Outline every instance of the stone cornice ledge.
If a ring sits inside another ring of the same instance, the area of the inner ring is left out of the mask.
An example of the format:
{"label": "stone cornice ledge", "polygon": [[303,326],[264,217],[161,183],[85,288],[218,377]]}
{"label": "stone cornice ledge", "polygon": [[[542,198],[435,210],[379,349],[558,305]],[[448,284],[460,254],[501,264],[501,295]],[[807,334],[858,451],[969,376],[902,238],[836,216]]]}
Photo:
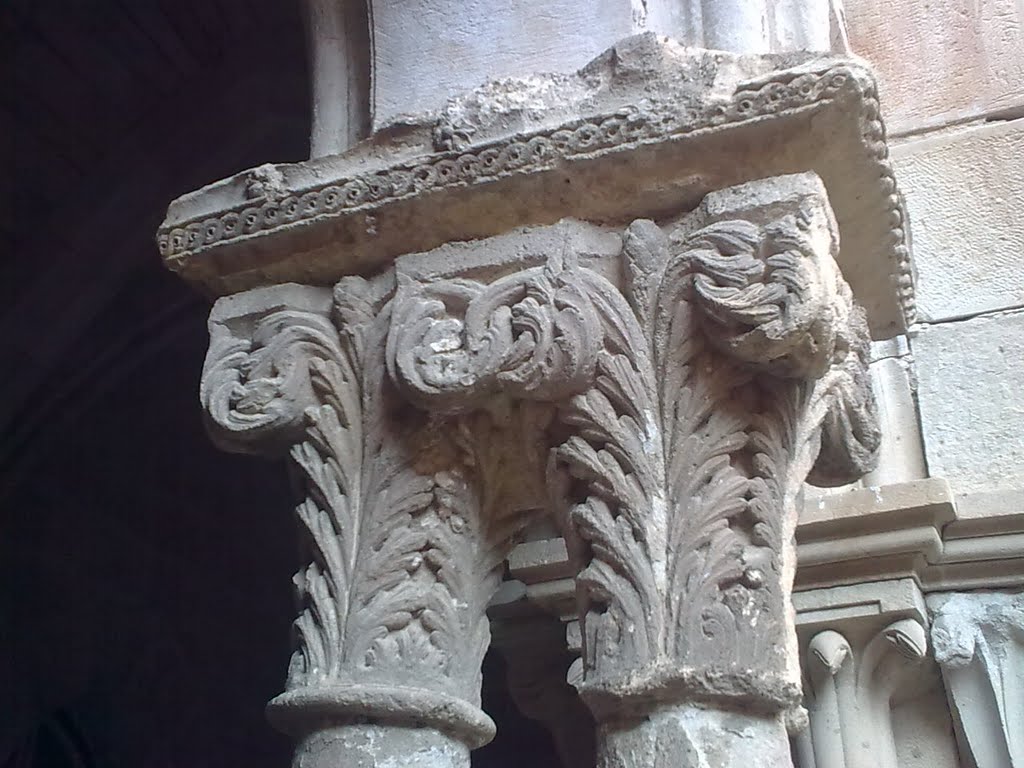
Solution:
{"label": "stone cornice ledge", "polygon": [[[906,580],[926,592],[960,589],[1013,588],[1024,586],[1024,501],[1019,493],[979,494],[955,497],[945,479],[929,478],[873,488],[866,488],[806,499],[796,532],[798,565],[794,585],[795,593],[893,580]],[[512,579],[502,596],[516,596],[492,605],[492,616],[504,616],[523,609],[524,601],[567,620],[574,605],[572,567],[562,539],[523,542],[514,549],[508,559]]]}
{"label": "stone cornice ledge", "polygon": [[547,224],[568,216],[597,222],[624,222],[637,217],[665,218],[692,209],[708,191],[758,178],[813,169],[823,178],[842,234],[840,265],[858,300],[866,307],[874,338],[888,337],[905,328],[913,313],[913,291],[904,215],[888,155],[874,79],[864,64],[851,59],[798,56],[745,56],[685,48],[666,38],[645,35],[624,40],[573,76],[547,76],[492,83],[449,102],[443,109],[380,132],[343,155],[250,170],[173,201],[157,238],[167,266],[216,295],[268,284],[291,281],[329,285],[345,274],[370,272],[403,253],[428,250],[445,242],[487,237],[520,226]]}
{"label": "stone cornice ledge", "polygon": [[860,489],[807,500],[797,530],[798,567],[794,589],[800,591],[886,579],[911,578],[926,592],[954,589],[1001,588],[1024,585],[1024,510],[1018,494],[955,496],[944,478],[930,478],[880,487]]}

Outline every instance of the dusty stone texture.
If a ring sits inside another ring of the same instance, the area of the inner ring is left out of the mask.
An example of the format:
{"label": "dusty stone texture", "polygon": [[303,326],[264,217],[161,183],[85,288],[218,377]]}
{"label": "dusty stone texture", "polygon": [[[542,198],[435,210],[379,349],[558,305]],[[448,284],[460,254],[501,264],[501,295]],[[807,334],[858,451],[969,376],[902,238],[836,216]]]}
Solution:
{"label": "dusty stone texture", "polygon": [[417,0],[400,4],[376,4],[368,15],[365,4],[318,0],[307,5],[314,85],[313,158],[346,150],[358,137],[407,122],[413,114],[430,111],[454,94],[491,81],[520,77],[525,73],[573,73],[618,40],[646,31],[669,36],[688,46],[741,53],[829,51],[840,21],[830,0],[685,0],[646,0],[643,4],[627,0],[556,0],[537,6],[493,0]]}
{"label": "dusty stone texture", "polygon": [[467,746],[435,730],[422,728],[385,726],[370,724],[347,724],[317,731],[297,743],[292,768],[421,768],[457,768],[468,765],[469,753]]}
{"label": "dusty stone texture", "polygon": [[796,589],[806,590],[834,584],[851,584],[888,577],[921,576],[929,563],[939,562],[943,554],[942,528],[956,518],[953,498],[947,483],[943,479],[930,478],[901,484],[850,490],[840,494],[806,500],[796,534],[799,569],[796,578]]}
{"label": "dusty stone texture", "polygon": [[911,347],[917,364],[919,383],[918,396],[926,454],[930,475],[947,479],[956,493],[989,492],[1021,489],[1024,485],[1024,444],[1020,437],[1024,432],[1024,391],[1019,384],[1024,378],[1024,312],[1016,311],[955,322],[921,326],[911,338]]}
{"label": "dusty stone texture", "polygon": [[294,476],[305,563],[294,579],[300,609],[285,691],[267,707],[271,722],[299,739],[298,761],[391,759],[394,748],[464,767],[469,750],[492,737],[494,725],[480,709],[480,663],[490,639],[485,608],[498,591],[506,557],[530,522],[547,513],[563,532],[575,585],[581,664],[569,672],[603,730],[599,764],[627,768],[701,755],[716,765],[741,766],[766,750],[773,764],[786,760],[785,723],[799,707],[800,677],[789,600],[795,566],[793,531],[804,481],[841,486],[873,469],[881,445],[870,373],[869,325],[886,338],[901,328],[913,307],[902,216],[870,76],[855,61],[697,52],[651,35],[625,40],[576,75],[492,83],[450,100],[443,110],[370,139],[345,154],[291,166],[262,166],[177,201],[160,239],[168,262],[217,293],[273,282],[217,301],[200,395],[215,440],[229,450],[286,456]]}
{"label": "dusty stone texture", "polygon": [[804,490],[805,500],[810,502],[819,497],[841,495],[856,488],[870,488],[909,482],[927,476],[916,401],[916,377],[907,337],[901,334],[885,341],[872,342],[870,369],[872,384],[878,406],[882,437],[878,467],[850,486],[824,488],[808,484]]}
{"label": "dusty stone texture", "polygon": [[780,716],[762,716],[736,712],[708,710],[690,706],[663,707],[649,714],[639,723],[628,722],[603,724],[599,730],[599,755],[598,768],[619,768],[647,766],[717,766],[763,766],[767,768],[791,768],[792,763],[786,727]]}
{"label": "dusty stone texture", "polygon": [[942,669],[950,704],[958,729],[961,752],[968,764],[977,768],[1018,767],[1024,765],[1024,594],[978,592],[938,594],[929,597],[928,605],[933,613],[932,639],[936,658]]}
{"label": "dusty stone texture", "polygon": [[[389,371],[403,397],[432,413],[506,412],[522,403],[551,402],[553,448],[546,473],[553,513],[561,521],[576,568],[583,654],[581,692],[599,721],[611,725],[601,765],[649,765],[648,726],[620,724],[622,716],[650,714],[665,705],[699,702],[710,708],[700,731],[720,733],[715,720],[736,707],[758,712],[775,727],[774,744],[787,744],[780,714],[796,704],[799,676],[787,605],[794,564],[791,542],[798,494],[810,471],[822,482],[843,483],[872,467],[879,441],[867,368],[868,348],[865,322],[836,266],[837,230],[820,179],[809,173],[753,182],[710,194],[694,213],[663,229],[650,220],[634,221],[622,235],[618,269],[601,269],[561,246],[535,267],[528,248],[520,252],[527,262],[512,272],[503,248],[491,249],[488,241],[441,249],[462,252],[458,262],[428,253],[399,257],[387,350]],[[723,765],[740,765],[745,752],[708,735],[705,748]],[[686,728],[666,725],[666,755],[682,748]],[[580,225],[567,222],[550,229],[571,232]],[[459,266],[476,279],[454,278]]]}
{"label": "dusty stone texture", "polygon": [[929,768],[963,768],[946,699],[941,673],[932,659],[925,659],[920,666],[918,675],[893,703],[892,716],[898,766],[923,766]]}
{"label": "dusty stone texture", "polygon": [[430,111],[454,94],[497,79],[517,77],[530,72],[573,73],[618,40],[644,30],[644,20],[636,17],[632,0],[555,0],[540,6],[491,0],[417,0],[413,2],[375,4],[372,17],[374,92],[374,131],[403,120],[401,116]]}
{"label": "dusty stone texture", "polygon": [[957,521],[947,532],[958,538],[975,534],[1016,532],[1024,530],[1024,488],[1011,490],[991,491],[959,494],[957,498]]}
{"label": "dusty stone texture", "polygon": [[893,148],[893,161],[899,174],[913,228],[919,320],[935,323],[992,311],[1024,306],[1024,276],[1020,267],[1020,255],[1024,250],[1024,229],[1020,224],[1019,202],[1024,196],[1024,119],[981,126],[900,144]]}
{"label": "dusty stone texture", "polygon": [[[299,493],[297,512],[307,563],[294,578],[300,611],[295,623],[296,646],[288,672],[286,691],[269,704],[268,715],[276,726],[301,738],[296,765],[356,764],[386,766],[419,754],[423,765],[467,765],[469,749],[489,741],[495,725],[480,709],[480,665],[490,639],[485,608],[498,584],[511,539],[529,519],[521,510],[538,506],[535,500],[523,503],[521,486],[510,491],[498,468],[514,475],[523,455],[501,455],[501,446],[536,442],[507,420],[499,427],[483,416],[438,431],[425,419],[409,418],[386,381],[383,351],[390,320],[387,284],[378,289],[359,278],[347,278],[334,290],[285,284],[220,299],[210,314],[211,343],[199,393],[218,444],[230,450],[288,456]],[[529,477],[540,470],[520,465],[520,473]],[[517,427],[531,429],[527,418]]]}
{"label": "dusty stone texture", "polygon": [[1019,114],[1024,102],[1024,9],[1014,0],[848,0],[844,3],[850,44],[854,52],[866,58],[877,71],[891,133],[902,134],[1001,113]]}
{"label": "dusty stone texture", "polygon": [[447,242],[492,236],[520,226],[547,225],[566,217],[623,225],[636,218],[664,218],[696,206],[708,192],[750,180],[795,172],[816,171],[824,181],[844,245],[837,257],[878,339],[898,333],[913,312],[913,291],[901,204],[889,163],[873,80],[858,61],[807,55],[745,56],[684,48],[675,42],[646,35],[624,40],[573,75],[538,76],[488,83],[397,129],[379,133],[342,155],[245,172],[174,201],[158,238],[167,265],[216,295],[286,281],[328,285],[347,274],[382,268],[400,254],[428,250]]}
{"label": "dusty stone texture", "polygon": [[[868,488],[913,481],[927,476],[915,394],[916,383],[907,338],[902,336],[882,344],[873,345],[871,369],[872,382],[879,408],[883,439],[877,468],[863,478],[861,484]],[[884,345],[895,349],[884,350]]]}
{"label": "dusty stone texture", "polygon": [[922,595],[912,580],[904,579],[803,592],[795,600],[805,671],[805,702],[809,715],[811,739],[803,744],[804,755],[798,749],[799,764],[828,768],[899,768],[893,706],[898,700],[905,699],[924,677],[921,666],[927,652],[926,612]]}

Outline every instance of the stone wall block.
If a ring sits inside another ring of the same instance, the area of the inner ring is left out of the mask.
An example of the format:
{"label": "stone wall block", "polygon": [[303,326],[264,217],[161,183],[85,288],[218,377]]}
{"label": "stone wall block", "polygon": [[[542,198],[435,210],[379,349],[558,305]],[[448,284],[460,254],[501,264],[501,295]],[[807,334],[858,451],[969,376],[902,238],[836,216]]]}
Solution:
{"label": "stone wall block", "polygon": [[866,58],[877,70],[891,131],[899,135],[1023,108],[1024,99],[1024,7],[1012,0],[846,0],[845,7],[850,43],[854,52]]}
{"label": "stone wall block", "polygon": [[1024,485],[1024,387],[1024,311],[1015,311],[956,322],[921,326],[911,338],[911,345],[918,371],[918,396],[929,475],[947,479],[956,494],[1020,490]]}
{"label": "stone wall block", "polygon": [[905,198],[913,234],[913,258],[915,262],[918,316],[921,321],[936,322],[1024,306],[1024,270],[1020,269],[1024,242],[1019,205],[1024,196],[1024,119],[969,128],[896,145],[891,152]]}

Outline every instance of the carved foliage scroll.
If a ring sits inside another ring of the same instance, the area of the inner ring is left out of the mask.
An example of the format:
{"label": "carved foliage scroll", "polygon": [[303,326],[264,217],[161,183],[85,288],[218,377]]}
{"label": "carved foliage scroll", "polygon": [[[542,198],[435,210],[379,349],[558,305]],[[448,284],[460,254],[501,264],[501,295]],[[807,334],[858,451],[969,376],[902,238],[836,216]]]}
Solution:
{"label": "carved foliage scroll", "polygon": [[[570,510],[571,525],[602,557],[594,557],[578,577],[584,602],[598,607],[587,631],[599,635],[587,647],[618,647],[632,658],[655,659],[661,640],[659,586],[652,561],[663,546],[650,540],[660,529],[648,513],[651,499],[661,493],[660,463],[645,460],[646,451],[660,453],[655,422],[653,373],[641,328],[620,292],[596,273],[556,257],[546,266],[521,271],[487,285],[458,279],[423,283],[401,278],[387,354],[396,381],[409,398],[427,408],[470,411],[478,407],[503,410],[516,400],[561,400],[560,421],[572,434],[553,454],[552,483],[562,484],[557,463],[574,467],[574,480],[591,485],[595,491]],[[623,626],[636,626],[636,633],[620,633]],[[610,611],[606,621],[596,617]]]}
{"label": "carved foliage scroll", "polygon": [[[444,424],[408,411],[386,375],[383,348],[392,317],[386,297],[372,301],[374,292],[362,278],[346,278],[336,287],[333,300],[313,307],[254,311],[240,320],[211,322],[212,339],[201,394],[219,440],[237,449],[287,450],[303,497],[297,509],[309,562],[294,578],[301,610],[295,623],[296,647],[287,679],[290,691],[356,683],[427,689],[479,703],[479,669],[490,638],[484,610],[497,583],[508,542],[522,517],[507,514],[495,448],[504,444],[490,433],[493,425],[485,413]],[[528,413],[517,423],[530,429]]]}
{"label": "carved foliage scroll", "polygon": [[697,677],[742,675],[753,659],[783,686],[771,695],[785,699],[798,695],[785,605],[793,564],[791,543],[795,497],[817,458],[823,478],[834,481],[868,470],[879,443],[866,367],[867,327],[836,267],[837,232],[819,179],[806,175],[752,183],[753,206],[732,205],[738,216],[717,216],[699,230],[671,238],[652,222],[634,221],[624,236],[623,290],[564,256],[485,285],[463,280],[417,281],[407,277],[400,285],[388,350],[391,372],[403,393],[425,408],[453,413],[506,407],[517,400],[553,399],[558,403],[548,475],[552,498],[561,510],[582,567],[577,582],[584,628],[584,659],[588,686],[615,686],[617,681],[703,669]]}

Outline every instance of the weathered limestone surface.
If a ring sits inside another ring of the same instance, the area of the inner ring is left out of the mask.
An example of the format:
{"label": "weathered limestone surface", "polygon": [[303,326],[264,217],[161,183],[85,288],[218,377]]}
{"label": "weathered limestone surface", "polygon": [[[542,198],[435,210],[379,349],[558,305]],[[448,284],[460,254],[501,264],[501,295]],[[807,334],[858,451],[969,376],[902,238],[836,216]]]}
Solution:
{"label": "weathered limestone surface", "polygon": [[1018,114],[1024,103],[1024,10],[1016,0],[847,0],[844,4],[851,49],[865,58],[877,69],[890,130],[897,135],[1006,112]]}
{"label": "weathered limestone surface", "polygon": [[490,640],[485,608],[498,584],[511,539],[536,504],[502,479],[531,475],[521,452],[501,457],[502,447],[533,439],[515,431],[492,434],[493,424],[483,416],[442,430],[405,409],[387,380],[383,350],[390,323],[387,288],[381,293],[360,278],[346,278],[335,290],[286,284],[219,299],[210,317],[211,343],[201,385],[201,397],[215,439],[228,450],[287,455],[301,496],[296,510],[308,562],[294,578],[301,612],[295,623],[296,643],[285,692],[268,706],[272,722],[298,738],[295,766],[415,764],[465,766],[470,750],[493,737],[494,724],[479,708],[480,663]]}
{"label": "weathered limestone surface", "polygon": [[489,81],[532,73],[573,73],[618,40],[646,30],[646,16],[639,16],[632,0],[555,0],[539,6],[498,0],[418,0],[414,2],[374,4],[372,19],[374,90],[373,129],[378,130],[403,119],[399,116],[431,111],[454,94],[468,90]]}
{"label": "weathered limestone surface", "polygon": [[580,570],[576,580],[582,628],[583,678],[580,689],[598,720],[600,766],[647,766],[664,756],[691,753],[712,764],[740,764],[756,742],[766,766],[789,763],[783,713],[798,703],[795,637],[785,617],[794,564],[791,542],[798,493],[812,465],[818,481],[843,482],[871,468],[879,441],[867,368],[867,334],[862,315],[836,269],[837,232],[820,180],[807,174],[755,182],[710,194],[695,213],[665,230],[650,221],[635,221],[623,234],[621,288],[603,276],[619,271],[583,266],[571,251],[548,256],[547,263],[482,283],[449,277],[460,269],[481,275],[503,257],[485,242],[463,246],[461,260],[414,255],[398,258],[393,324],[388,339],[389,370],[403,395],[426,410],[452,414],[495,409],[504,401],[553,401],[551,435],[557,435],[547,472],[550,496]]}
{"label": "weathered limestone surface", "polygon": [[1024,485],[1024,392],[1020,383],[1024,378],[1024,312],[1013,311],[956,322],[921,326],[911,338],[911,347],[917,364],[919,384],[918,396],[929,472],[933,476],[947,478],[956,493],[989,492],[1021,489]]}
{"label": "weathered limestone surface", "polygon": [[[1024,273],[1019,266],[1024,247],[1024,230],[1021,226],[1019,204],[1024,195],[1024,119],[965,129],[897,145],[891,150],[913,225],[918,313],[921,321],[935,322],[1024,306]],[[964,209],[965,201],[970,201],[970,211]]]}
{"label": "weathered limestone surface", "polygon": [[[805,704],[809,713],[809,734],[797,740],[795,754],[799,768],[892,768],[920,764],[915,760],[905,763],[898,746],[908,747],[906,734],[896,734],[900,724],[912,731],[922,723],[918,712],[904,711],[898,721],[893,711],[903,702],[927,703],[937,698],[936,672],[927,662],[927,613],[922,595],[911,578],[815,590],[799,593],[794,599],[805,668]],[[954,748],[947,724],[945,735],[939,727],[940,741],[929,750],[939,758],[934,765],[955,765]]]}
{"label": "weathered limestone surface", "polygon": [[854,584],[864,581],[911,576],[926,580],[928,564],[942,561],[944,545],[942,535],[944,527],[955,519],[954,501],[947,482],[937,477],[910,482],[850,490],[834,495],[806,499],[796,532],[799,567],[796,580],[797,589],[804,590],[835,584]]}
{"label": "weathered limestone surface", "polygon": [[[517,593],[542,605],[544,581],[554,578],[575,590],[575,604],[550,588],[546,609],[569,623],[570,646],[582,654],[569,674],[596,720],[597,764],[603,768],[679,764],[789,766],[788,727],[799,720],[800,671],[789,599],[796,565],[793,535],[804,482],[843,486],[875,468],[881,441],[870,370],[870,331],[890,339],[912,318],[913,300],[903,220],[870,74],[851,60],[806,55],[746,56],[688,49],[647,34],[623,41],[576,74],[489,83],[335,156],[251,170],[175,201],[159,238],[167,263],[216,294],[237,291],[214,304],[201,397],[214,438],[226,449],[287,457],[294,478],[306,560],[295,580],[300,609],[286,691],[269,704],[270,719],[297,739],[295,766],[388,765],[409,759],[462,768],[495,727],[480,709],[480,662],[489,642],[488,603],[514,605]],[[562,532],[565,558],[552,568],[513,556],[509,565],[523,580],[499,590],[506,559],[524,530],[541,518]],[[719,3],[714,12],[747,13],[753,5]],[[780,3],[775,23],[798,8]]]}
{"label": "weathered limestone surface", "polygon": [[[913,380],[912,364],[908,353],[882,357],[871,364],[872,381],[879,407],[883,438],[878,468],[863,478],[862,485],[870,487],[876,487],[910,481],[925,477],[927,473],[914,393],[916,384]],[[906,337],[900,337],[905,348]]]}
{"label": "weathered limestone surface", "polygon": [[688,46],[745,54],[841,50],[831,43],[843,27],[831,0],[657,0],[553,0],[540,5],[492,0],[415,0],[398,4],[311,0],[308,13],[313,57],[314,101],[313,158],[343,151],[370,132],[395,128],[416,119],[413,115],[433,110],[451,96],[490,81],[521,77],[531,72],[572,74],[619,40],[645,31],[668,36]]}
{"label": "weathered limestone surface", "polygon": [[1018,768],[1024,764],[1024,594],[977,592],[957,594],[937,594],[929,597],[928,604],[933,613],[932,640],[935,647],[935,657],[942,669],[951,708],[957,724],[961,750],[966,765],[976,768]]}
{"label": "weathered limestone surface", "polygon": [[639,217],[665,218],[695,206],[708,192],[755,179],[811,170],[823,178],[844,246],[837,256],[845,277],[866,309],[874,337],[887,338],[902,330],[913,313],[913,291],[900,198],[890,166],[871,73],[852,60],[809,55],[745,56],[684,48],[672,41],[645,35],[624,40],[576,74],[495,82],[453,99],[440,111],[422,116],[401,131],[379,134],[341,156],[253,169],[172,202],[158,239],[167,265],[216,295],[284,281],[330,284],[344,275],[381,268],[401,253],[429,250],[446,242],[493,236],[520,226],[547,225],[566,217],[625,224]]}
{"label": "weathered limestone surface", "polygon": [[791,541],[800,490],[809,472],[820,482],[844,483],[871,469],[879,448],[865,318],[837,268],[838,230],[820,178],[798,173],[711,192],[698,208],[661,224],[638,219],[622,231],[571,221],[400,257],[393,268],[370,279],[346,276],[332,289],[284,284],[221,298],[210,315],[211,343],[200,392],[215,438],[227,449],[288,455],[302,497],[297,508],[310,560],[295,578],[301,607],[287,690],[270,704],[271,720],[298,738],[295,766],[386,765],[404,755],[438,765],[465,766],[469,750],[490,738],[494,725],[479,709],[479,667],[488,642],[486,609],[517,534],[542,510],[564,530],[575,572],[583,660],[580,690],[598,721],[598,765],[637,766],[689,756],[719,765],[789,765],[786,714],[799,703],[799,673],[788,603],[795,562]]}

